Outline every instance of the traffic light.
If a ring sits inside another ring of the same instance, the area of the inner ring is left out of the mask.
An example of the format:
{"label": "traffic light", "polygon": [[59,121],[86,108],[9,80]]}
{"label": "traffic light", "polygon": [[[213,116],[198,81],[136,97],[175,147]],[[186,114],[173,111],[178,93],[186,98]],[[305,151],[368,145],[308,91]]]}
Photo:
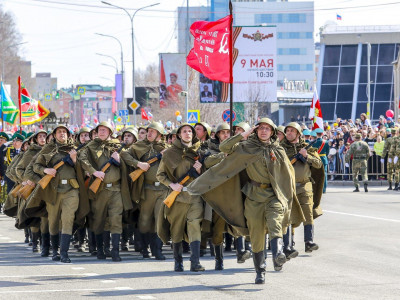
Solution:
{"label": "traffic light", "polygon": [[55,98],[57,101],[60,97],[60,92],[57,90],[55,97]]}
{"label": "traffic light", "polygon": [[116,122],[118,117],[115,113],[114,116],[114,122]]}

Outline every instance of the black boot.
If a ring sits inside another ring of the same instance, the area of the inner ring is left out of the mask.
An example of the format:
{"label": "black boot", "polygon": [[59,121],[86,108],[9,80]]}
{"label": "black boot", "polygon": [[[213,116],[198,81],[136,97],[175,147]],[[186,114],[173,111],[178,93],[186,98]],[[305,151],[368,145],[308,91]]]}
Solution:
{"label": "black boot", "polygon": [[[392,190],[398,191],[399,189],[399,183],[395,183],[395,188]],[[364,185],[365,187],[365,184]]]}
{"label": "black boot", "polygon": [[210,248],[210,255],[211,257],[215,257],[215,249],[213,243],[212,245],[211,239],[208,239]]}
{"label": "black boot", "polygon": [[77,251],[80,252],[84,252],[85,250],[85,244],[86,228],[81,228],[77,230],[78,234],[78,246]]}
{"label": "black boot", "polygon": [[151,234],[147,233],[146,234],[140,233],[143,245],[141,253],[142,253],[143,258],[150,258],[150,253],[148,247],[149,249],[150,241],[150,235]]}
{"label": "black boot", "polygon": [[24,230],[25,238],[24,243],[29,243],[29,233],[28,228],[24,228]]}
{"label": "black boot", "polygon": [[72,235],[66,234],[61,234],[61,243],[60,247],[61,261],[63,263],[70,263],[71,261],[68,256],[68,252],[70,244],[71,236]]}
{"label": "black boot", "polygon": [[319,246],[313,242],[314,230],[313,225],[309,224],[308,225],[304,225],[304,234],[305,248],[305,252],[310,253],[313,251],[318,250],[319,248]]}
{"label": "black boot", "polygon": [[392,186],[392,182],[389,182],[389,186],[388,190],[392,190],[393,189]]}
{"label": "black boot", "polygon": [[134,251],[137,252],[142,252],[143,246],[142,235],[139,230],[140,229],[135,228],[133,229],[134,241]]}
{"label": "black boot", "polygon": [[104,251],[104,253],[106,256],[107,257],[111,257],[110,244],[111,239],[110,236],[110,232],[108,231],[104,231],[103,234]]}
{"label": "black boot", "polygon": [[89,229],[88,230],[88,245],[89,251],[93,257],[97,255],[96,242],[96,237],[93,231]]}
{"label": "black boot", "polygon": [[255,280],[255,284],[264,284],[265,282],[266,263],[265,258],[264,251],[260,251],[262,252],[253,253],[253,260],[256,272],[257,275]]}
{"label": "black boot", "polygon": [[121,251],[127,251],[129,250],[128,245],[129,234],[128,230],[129,231],[127,226],[126,225],[123,229],[121,236]]}
{"label": "black boot", "polygon": [[173,243],[173,251],[175,263],[174,270],[176,272],[183,272],[184,270],[183,263],[183,259],[182,254],[183,256],[183,251],[182,242],[178,243]]}
{"label": "black boot", "polygon": [[120,256],[119,255],[119,248],[120,238],[120,234],[115,234],[115,233],[111,235],[112,243],[112,248],[111,253],[112,261],[116,262],[120,262],[122,260]]}
{"label": "black boot", "polygon": [[50,240],[50,234],[48,233],[44,233],[46,234],[42,234],[42,245],[41,249],[42,249],[41,253],[41,257],[47,257],[49,256]]}
{"label": "black boot", "polygon": [[52,248],[52,260],[55,261],[59,261],[60,259],[60,254],[58,253],[59,245],[59,234],[55,235],[52,235],[50,236]]}
{"label": "black boot", "polygon": [[164,255],[162,253],[162,249],[163,243],[156,233],[151,233],[151,242],[150,242],[152,254],[155,258],[157,260],[164,260],[166,259]]}
{"label": "black boot", "polygon": [[40,237],[40,233],[38,232],[33,232],[32,235],[32,252],[34,252],[35,253],[39,251],[38,249],[38,245]]}
{"label": "black boot", "polygon": [[281,238],[273,238],[271,241],[271,245],[272,257],[275,271],[279,271],[283,269],[282,268],[283,265],[286,261],[286,256],[283,252],[283,242]]}
{"label": "black boot", "polygon": [[232,245],[233,239],[232,235],[231,235],[228,233],[223,234],[225,235],[225,247],[224,251],[227,252],[231,252],[232,250]]}
{"label": "black boot", "polygon": [[250,251],[251,253],[252,249],[250,242],[245,239],[245,250]]}
{"label": "black boot", "polygon": [[186,241],[182,241],[183,253],[189,253],[191,250],[189,245]]}
{"label": "black boot", "polygon": [[32,240],[32,233],[30,228],[28,228],[29,238],[29,240],[28,245],[31,246],[33,245]]}
{"label": "black boot", "polygon": [[200,254],[200,241],[195,241],[190,243],[191,255],[190,259],[191,263],[191,266],[190,271],[194,272],[205,271],[205,268],[201,265],[199,260]]}
{"label": "black boot", "polygon": [[355,190],[352,191],[355,192],[359,192],[359,187],[357,185]]}
{"label": "black boot", "polygon": [[289,226],[286,233],[283,237],[283,245],[284,243],[283,251],[285,255],[287,260],[289,260],[298,256],[299,252],[292,247],[292,233],[291,226]]}
{"label": "black boot", "polygon": [[105,256],[104,249],[103,234],[98,234],[100,235],[96,235],[95,237],[97,249],[97,259],[106,259],[106,254]]}
{"label": "black boot", "polygon": [[245,237],[237,237],[236,240],[236,249],[237,263],[243,263],[248,259],[251,257],[251,252],[245,249]]}
{"label": "black boot", "polygon": [[[368,184],[365,183],[364,186],[364,191],[367,192],[368,192]],[[400,184],[396,183],[397,189],[396,188],[393,190],[397,190],[395,191],[399,190],[398,185]]]}
{"label": "black boot", "polygon": [[215,252],[215,270],[222,270],[224,269],[223,260],[223,250],[222,245],[216,245],[214,246]]}

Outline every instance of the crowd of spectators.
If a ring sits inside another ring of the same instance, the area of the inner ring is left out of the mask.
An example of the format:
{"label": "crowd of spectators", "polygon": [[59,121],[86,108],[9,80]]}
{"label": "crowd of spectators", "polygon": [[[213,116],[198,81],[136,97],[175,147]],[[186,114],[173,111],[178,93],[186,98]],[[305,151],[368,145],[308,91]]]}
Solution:
{"label": "crowd of spectators", "polygon": [[[390,128],[394,128],[395,124],[392,118],[388,117],[380,116],[379,121],[374,124],[368,119],[366,114],[362,113],[360,117],[354,121],[350,119],[346,120],[339,118],[332,125],[325,121],[324,126],[325,133],[323,137],[329,143],[330,149],[330,153],[328,157],[329,164],[328,171],[330,176],[328,178],[332,180],[336,179],[341,180],[348,180],[351,178],[346,174],[351,174],[351,170],[345,167],[345,155],[351,145],[354,141],[354,135],[359,132],[362,136],[362,140],[368,144],[372,155],[368,162],[368,171],[370,179],[385,179],[385,169],[380,162],[386,139],[391,136],[391,132]],[[303,129],[307,128],[311,130],[312,125],[301,124]]]}

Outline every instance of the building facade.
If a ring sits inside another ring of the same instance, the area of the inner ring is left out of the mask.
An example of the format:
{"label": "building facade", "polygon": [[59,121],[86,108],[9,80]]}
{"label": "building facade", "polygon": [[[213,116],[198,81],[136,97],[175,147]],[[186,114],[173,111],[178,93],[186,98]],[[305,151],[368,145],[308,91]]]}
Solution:
{"label": "building facade", "polygon": [[[370,118],[376,120],[389,109],[394,109],[393,63],[398,55],[400,43],[400,26],[341,26],[329,25],[321,32],[321,45],[317,84],[324,120],[333,120],[337,118],[348,119],[358,118],[361,113],[367,113],[369,99]],[[368,99],[368,70],[370,74],[370,96]],[[371,48],[370,59],[368,55],[368,50],[369,44]]]}

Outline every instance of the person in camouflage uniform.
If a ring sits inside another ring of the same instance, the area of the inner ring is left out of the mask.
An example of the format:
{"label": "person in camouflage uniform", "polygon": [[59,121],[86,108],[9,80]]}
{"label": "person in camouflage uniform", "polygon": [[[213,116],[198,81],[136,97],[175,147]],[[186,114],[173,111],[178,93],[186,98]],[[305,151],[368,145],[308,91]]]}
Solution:
{"label": "person in camouflage uniform", "polygon": [[367,143],[361,140],[361,134],[357,133],[355,136],[355,141],[350,147],[346,154],[345,160],[346,162],[346,167],[349,167],[349,163],[352,156],[353,157],[352,161],[353,179],[354,184],[356,188],[353,192],[359,192],[359,184],[358,175],[361,174],[364,185],[365,192],[369,192],[368,191],[367,160],[371,155],[369,147]]}
{"label": "person in camouflage uniform", "polygon": [[399,157],[398,153],[400,152],[400,138],[399,133],[396,129],[395,137],[394,135],[391,146],[389,151],[389,155],[394,157],[393,158],[392,164],[393,162],[393,170],[394,176],[395,186],[394,190],[398,191],[400,188],[399,184],[400,178],[400,168],[398,159]]}
{"label": "person in camouflage uniform", "polygon": [[392,183],[394,171],[394,164],[393,159],[394,161],[393,151],[391,154],[390,151],[391,147],[393,143],[395,135],[396,135],[397,129],[393,128],[391,128],[391,137],[388,137],[385,141],[385,143],[381,158],[381,162],[383,165],[386,154],[388,154],[387,165],[387,178],[389,185],[389,186],[388,190],[392,190]]}

